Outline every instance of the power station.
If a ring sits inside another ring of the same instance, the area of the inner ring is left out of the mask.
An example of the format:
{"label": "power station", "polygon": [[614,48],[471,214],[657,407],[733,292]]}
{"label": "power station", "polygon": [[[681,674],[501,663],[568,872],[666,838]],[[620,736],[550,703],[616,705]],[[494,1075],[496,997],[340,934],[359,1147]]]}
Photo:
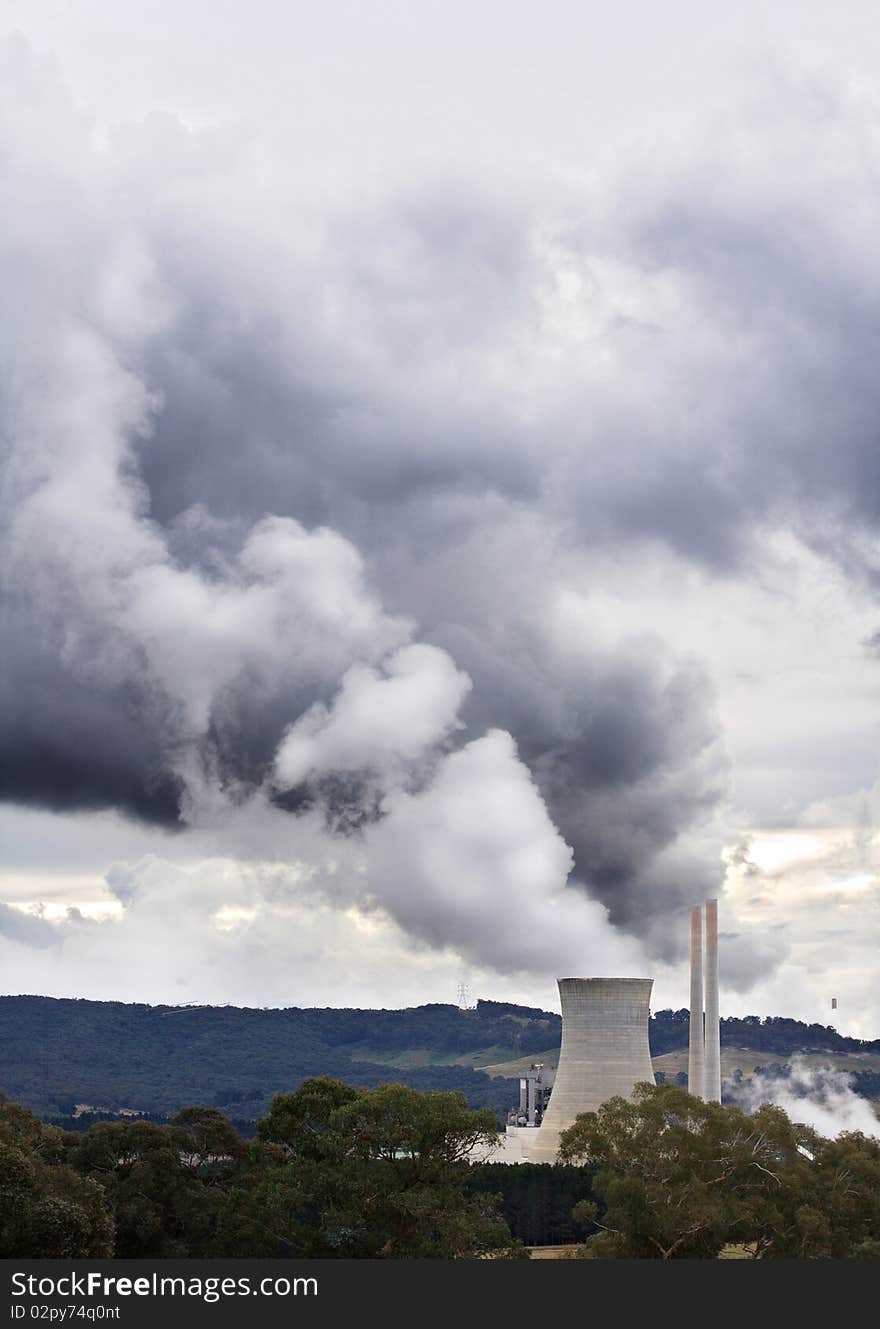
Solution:
{"label": "power station", "polygon": [[[649,1009],[653,978],[594,977],[558,979],[562,1018],[562,1042],[556,1071],[538,1062],[520,1080],[520,1105],[510,1111],[506,1132],[485,1156],[499,1162],[555,1162],[562,1132],[573,1124],[579,1114],[596,1110],[612,1096],[631,1098],[638,1082],[655,1082],[649,1046]],[[691,1093],[706,1100],[721,1102],[717,899],[691,911],[690,1022],[687,1084]]]}

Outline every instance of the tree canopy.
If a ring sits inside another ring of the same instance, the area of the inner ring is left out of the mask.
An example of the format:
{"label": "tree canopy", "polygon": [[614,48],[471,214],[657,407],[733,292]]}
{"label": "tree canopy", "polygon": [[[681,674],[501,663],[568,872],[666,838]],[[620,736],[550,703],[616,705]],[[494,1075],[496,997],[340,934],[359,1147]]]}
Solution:
{"label": "tree canopy", "polygon": [[31,1113],[0,1096],[0,1255],[7,1257],[42,1258],[55,1257],[66,1258],[107,1257],[114,1252],[114,1222],[101,1187],[63,1163],[63,1133],[38,1121]]}
{"label": "tree canopy", "polygon": [[584,1114],[561,1136],[560,1161],[594,1166],[594,1197],[576,1206],[576,1215],[590,1230],[586,1246],[592,1255],[615,1258],[716,1258],[725,1245],[741,1243],[755,1256],[804,1258],[870,1256],[880,1248],[880,1141],[853,1133],[828,1141],[806,1126],[792,1123],[781,1109],[765,1104],[750,1117],[738,1107],[704,1102],[673,1085],[639,1085],[633,1101],[613,1097],[596,1112]]}
{"label": "tree canopy", "polygon": [[85,1132],[67,1132],[45,1124],[16,1104],[0,1098],[0,1256],[144,1258],[240,1256],[351,1258],[507,1258],[525,1255],[522,1241],[572,1240],[574,1219],[587,1231],[583,1253],[596,1258],[713,1258],[733,1243],[759,1258],[880,1258],[880,1140],[851,1132],[829,1141],[770,1105],[749,1116],[740,1108],[704,1102],[671,1085],[641,1085],[633,1100],[614,1098],[563,1133],[560,1165],[472,1165],[468,1160],[498,1129],[492,1110],[470,1108],[461,1093],[417,1090],[399,1083],[359,1089],[327,1077],[313,1077],[291,1093],[276,1095],[253,1140],[244,1140],[218,1108],[188,1107],[168,1125],[138,1120],[98,1122]]}
{"label": "tree canopy", "polygon": [[491,1109],[471,1110],[460,1092],[420,1092],[398,1083],[359,1090],[326,1077],[306,1080],[294,1093],[276,1096],[254,1142],[245,1142],[217,1108],[188,1107],[169,1126],[138,1120],[95,1123],[86,1133],[65,1132],[43,1124],[25,1108],[0,1100],[0,1256],[165,1258],[233,1255],[405,1258],[467,1258],[524,1254],[498,1210],[495,1196],[468,1190],[470,1150],[495,1136],[498,1124]]}
{"label": "tree canopy", "polygon": [[271,1238],[294,1254],[379,1258],[434,1257],[457,1258],[485,1253],[517,1254],[506,1223],[497,1214],[493,1198],[467,1192],[467,1159],[475,1145],[493,1140],[498,1130],[492,1110],[470,1110],[462,1094],[435,1091],[423,1093],[398,1083],[357,1091],[330,1079],[312,1079],[291,1094],[277,1096],[257,1132],[269,1151],[259,1154],[251,1189],[239,1197],[241,1211],[248,1219],[250,1231],[262,1227]]}

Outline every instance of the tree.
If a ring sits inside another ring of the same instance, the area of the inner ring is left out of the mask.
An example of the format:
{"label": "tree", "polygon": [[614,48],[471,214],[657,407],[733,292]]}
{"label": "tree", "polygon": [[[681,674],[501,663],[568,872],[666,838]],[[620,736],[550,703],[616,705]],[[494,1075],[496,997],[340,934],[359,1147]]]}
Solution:
{"label": "tree", "polygon": [[142,1121],[96,1122],[85,1135],[68,1135],[68,1159],[80,1174],[102,1182],[116,1222],[116,1256],[122,1258],[162,1258],[207,1256],[213,1253],[214,1236],[226,1198],[247,1157],[247,1149],[225,1117],[214,1108],[192,1108],[180,1113],[171,1127]]}
{"label": "tree", "polygon": [[796,1190],[778,1195],[760,1235],[764,1255],[776,1258],[880,1258],[880,1140],[856,1132],[843,1134],[834,1140],[825,1139],[803,1128],[798,1128],[809,1159]]}
{"label": "tree", "polygon": [[336,1110],[357,1100],[359,1092],[350,1086],[325,1076],[306,1079],[296,1092],[274,1095],[269,1115],[258,1123],[257,1134],[260,1140],[280,1144],[288,1155],[295,1155],[305,1158],[322,1158],[326,1147],[336,1147],[330,1137],[332,1117]]}
{"label": "tree", "polygon": [[61,1163],[62,1139],[60,1131],[43,1125],[31,1113],[0,1096],[0,1255],[5,1257],[42,1258],[102,1258],[113,1254],[114,1224],[102,1188]]}
{"label": "tree", "polygon": [[678,1258],[715,1258],[726,1242],[756,1241],[762,1254],[772,1246],[777,1232],[790,1220],[793,1199],[805,1193],[813,1166],[799,1149],[804,1134],[776,1107],[764,1106],[751,1118],[739,1109],[701,1101],[674,1085],[639,1085],[633,1101],[613,1097],[596,1112],[584,1114],[561,1136],[560,1161],[590,1163],[597,1167],[593,1188],[601,1204],[583,1203],[576,1208],[579,1221],[592,1223],[595,1230],[587,1240],[591,1253],[603,1257]]}
{"label": "tree", "polygon": [[393,1258],[458,1258],[490,1253],[514,1254],[521,1250],[495,1209],[494,1197],[466,1194],[467,1160],[476,1145],[493,1140],[498,1130],[492,1110],[471,1110],[460,1093],[432,1091],[425,1094],[396,1083],[358,1092],[336,1081],[323,1078],[306,1081],[295,1093],[275,1097],[269,1116],[259,1124],[252,1185],[240,1194],[235,1207],[239,1222],[251,1240],[258,1229],[282,1253],[313,1256]]}
{"label": "tree", "polygon": [[177,1114],[172,1124],[180,1149],[180,1160],[183,1165],[199,1173],[203,1180],[227,1176],[231,1168],[244,1163],[248,1155],[247,1147],[230,1121],[218,1109],[211,1107],[189,1107]]}

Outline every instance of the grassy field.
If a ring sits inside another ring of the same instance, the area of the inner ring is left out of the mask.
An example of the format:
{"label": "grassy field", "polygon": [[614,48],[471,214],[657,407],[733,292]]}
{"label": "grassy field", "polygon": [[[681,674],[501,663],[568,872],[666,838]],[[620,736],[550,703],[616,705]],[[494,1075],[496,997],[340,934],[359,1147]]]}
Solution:
{"label": "grassy field", "polygon": [[[531,1259],[547,1259],[551,1260],[562,1259],[592,1258],[584,1253],[582,1245],[573,1244],[569,1245],[539,1246],[528,1247]],[[754,1245],[746,1242],[741,1244],[730,1244],[723,1247],[718,1256],[719,1259],[754,1259]]]}
{"label": "grassy field", "polygon": [[[518,1075],[521,1071],[507,1072],[499,1068],[505,1065],[499,1059],[510,1053],[510,1048],[495,1046],[463,1053],[435,1053],[423,1048],[396,1050],[392,1052],[375,1050],[362,1044],[347,1046],[339,1046],[338,1051],[357,1060],[404,1069],[413,1069],[428,1066],[456,1065],[486,1071],[492,1076]],[[541,1056],[534,1054],[511,1064],[521,1065],[527,1069],[533,1060],[542,1060]],[[552,1056],[554,1064],[558,1058],[558,1047],[553,1049]]]}
{"label": "grassy field", "polygon": [[572,1243],[571,1245],[534,1246],[526,1248],[530,1251],[530,1259],[571,1259],[578,1258],[578,1252],[581,1247]]}
{"label": "grassy field", "polygon": [[[554,1067],[558,1063],[559,1046],[513,1058],[509,1058],[510,1048],[494,1046],[462,1054],[448,1053],[433,1053],[423,1048],[386,1052],[359,1045],[351,1048],[341,1047],[340,1051],[364,1061],[404,1069],[412,1069],[426,1066],[459,1065],[481,1070],[494,1077],[515,1078],[527,1072],[533,1063],[542,1061]],[[844,1053],[822,1052],[800,1054],[794,1051],[786,1054],[731,1047],[721,1050],[722,1077],[728,1077],[738,1070],[745,1076],[752,1076],[756,1067],[788,1062],[795,1056],[808,1068],[831,1068],[846,1071],[880,1071],[880,1053]],[[655,1072],[663,1072],[670,1081],[687,1069],[688,1054],[685,1048],[652,1058]]]}
{"label": "grassy field", "polygon": [[[785,1054],[728,1047],[721,1050],[722,1078],[732,1075],[738,1069],[745,1076],[751,1076],[757,1066],[766,1066],[775,1063],[783,1064],[792,1060],[795,1055],[808,1069],[830,1068],[853,1072],[880,1070],[880,1053],[844,1053],[822,1052],[800,1054],[795,1052]],[[687,1071],[688,1054],[686,1048],[653,1058],[654,1072],[664,1072],[668,1079],[673,1079],[678,1073]]]}
{"label": "grassy field", "polygon": [[542,1062],[555,1067],[558,1062],[559,1054],[559,1047],[554,1047],[544,1052],[532,1053],[522,1057],[508,1061],[491,1063],[481,1063],[479,1067],[489,1075],[507,1078],[512,1077],[517,1077],[527,1072],[533,1063]]}
{"label": "grassy field", "polygon": [[[880,1053],[840,1053],[826,1052],[782,1054],[732,1047],[721,1050],[722,1077],[731,1076],[737,1069],[745,1076],[752,1075],[756,1067],[789,1062],[795,1057],[810,1069],[831,1068],[846,1071],[880,1071]],[[545,1062],[552,1066],[558,1062],[559,1050],[556,1046],[543,1052],[535,1053],[509,1060],[491,1061],[493,1049],[487,1049],[459,1063],[477,1067],[492,1076],[515,1077],[525,1073],[534,1062]],[[687,1070],[688,1054],[686,1048],[654,1057],[652,1061],[655,1072],[663,1072],[670,1079]]]}

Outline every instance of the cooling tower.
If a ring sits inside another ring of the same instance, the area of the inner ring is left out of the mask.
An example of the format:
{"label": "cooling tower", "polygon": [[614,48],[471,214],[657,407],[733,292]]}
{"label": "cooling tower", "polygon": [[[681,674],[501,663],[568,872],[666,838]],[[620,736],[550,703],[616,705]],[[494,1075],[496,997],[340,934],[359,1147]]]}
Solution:
{"label": "cooling tower", "polygon": [[573,1123],[578,1114],[595,1110],[611,1096],[631,1097],[635,1084],[641,1081],[654,1082],[648,1036],[649,1004],[653,980],[642,978],[567,978],[558,980],[562,1014],[562,1041],[559,1063],[549,1103],[534,1145],[529,1148],[529,1161],[555,1161],[561,1132]]}

